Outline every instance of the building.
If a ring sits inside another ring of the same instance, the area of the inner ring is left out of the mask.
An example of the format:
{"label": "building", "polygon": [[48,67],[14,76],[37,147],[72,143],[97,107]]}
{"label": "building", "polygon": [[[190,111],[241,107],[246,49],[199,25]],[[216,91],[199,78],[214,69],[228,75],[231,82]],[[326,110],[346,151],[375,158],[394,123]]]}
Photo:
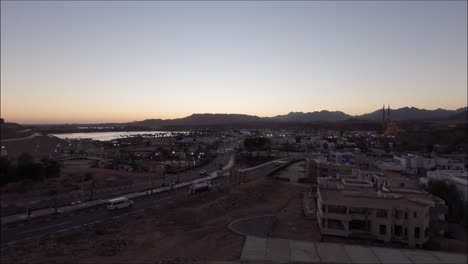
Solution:
{"label": "building", "polygon": [[404,166],[397,160],[378,160],[380,161],[375,161],[374,164],[375,167],[381,170],[388,171],[402,171],[404,170]]}
{"label": "building", "polygon": [[317,179],[321,177],[328,178],[336,178],[340,175],[350,175],[354,166],[350,164],[346,164],[326,161],[315,157],[311,156],[306,158],[306,167],[307,175],[311,178],[314,183]]}
{"label": "building", "polygon": [[[444,220],[447,209],[443,200],[417,189],[388,187],[380,185],[376,177],[383,177],[369,172],[353,172],[353,177],[345,177],[338,179],[330,179],[320,182],[317,189],[317,216],[320,229],[322,234],[354,238],[363,238],[387,242],[396,242],[406,244],[411,247],[420,247],[429,240],[430,236],[443,234],[445,229]],[[374,178],[374,182],[365,178]]]}

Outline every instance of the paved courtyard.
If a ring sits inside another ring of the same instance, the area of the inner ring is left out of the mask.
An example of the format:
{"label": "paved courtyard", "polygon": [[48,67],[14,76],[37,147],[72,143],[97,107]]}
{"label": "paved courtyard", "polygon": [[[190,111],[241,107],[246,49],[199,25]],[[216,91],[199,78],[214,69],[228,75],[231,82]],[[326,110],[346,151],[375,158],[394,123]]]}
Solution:
{"label": "paved courtyard", "polygon": [[251,236],[247,236],[243,248],[241,256],[241,261],[264,261],[280,263],[300,262],[307,263],[370,263],[395,264],[399,263],[418,264],[438,263],[442,264],[457,263],[467,264],[467,256],[462,254],[432,251],[384,248],[332,243],[310,242],[270,238],[263,238]]}

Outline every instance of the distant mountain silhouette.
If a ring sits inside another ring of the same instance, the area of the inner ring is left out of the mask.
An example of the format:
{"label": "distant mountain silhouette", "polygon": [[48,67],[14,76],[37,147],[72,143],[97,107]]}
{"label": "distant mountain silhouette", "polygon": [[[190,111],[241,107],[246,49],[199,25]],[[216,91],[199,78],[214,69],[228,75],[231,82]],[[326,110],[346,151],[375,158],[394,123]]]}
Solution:
{"label": "distant mountain silhouette", "polygon": [[[467,107],[454,110],[447,110],[439,108],[434,110],[429,110],[412,107],[405,107],[403,108],[395,109],[391,109],[390,114],[392,120],[400,121],[401,120],[428,120],[443,119],[450,118],[450,116],[466,111]],[[373,112],[356,117],[360,119],[379,121],[382,119],[382,108]]]}
{"label": "distant mountain silhouette", "polygon": [[257,122],[261,122],[264,120],[257,116],[248,115],[240,114],[193,114],[187,117],[176,119],[168,119],[164,120],[160,119],[149,119],[141,121],[137,121],[129,123],[126,125],[137,126],[143,126],[152,128],[156,128],[172,126],[196,126],[219,125],[227,125],[248,123]]}
{"label": "distant mountain silhouette", "polygon": [[[372,123],[379,124],[382,119],[382,109],[377,110],[366,114],[353,116],[339,111],[329,111],[325,110],[310,112],[293,112],[283,115],[279,115],[272,117],[260,117],[253,115],[238,114],[206,113],[193,114],[184,118],[168,119],[149,119],[124,123],[84,124],[80,126],[94,126],[113,127],[113,129],[132,130],[144,130],[148,128],[153,129],[170,128],[175,129],[185,127],[238,127],[282,127],[286,125],[292,125],[303,126],[311,123],[320,124],[329,123],[328,125],[333,126],[332,122],[338,122],[350,124],[363,123]],[[421,109],[413,107],[404,107],[397,109],[391,109],[391,119],[395,121],[415,120],[440,121],[467,121],[467,116],[468,106],[454,110],[439,109],[431,110]],[[44,130],[45,132],[52,133],[51,127],[55,130],[59,127],[68,125],[56,125],[48,126],[49,130]],[[71,128],[64,127],[62,132],[75,129],[79,131],[76,124],[74,125],[69,125]]]}
{"label": "distant mountain silhouette", "polygon": [[[120,125],[154,128],[181,126],[223,126],[259,123],[300,123],[323,122],[333,122],[344,121],[349,122],[366,121],[380,122],[382,118],[382,110],[380,109],[373,112],[362,115],[353,116],[339,111],[318,111],[303,113],[305,112],[291,112],[285,115],[280,115],[272,117],[260,117],[252,115],[238,114],[193,114],[184,118],[172,119],[150,119],[122,124]],[[465,116],[468,108],[466,107],[455,110],[449,110],[441,109],[429,110],[412,107],[405,107],[391,110],[391,119],[396,121],[411,120],[466,120]]]}
{"label": "distant mountain silhouette", "polygon": [[308,113],[298,112],[291,112],[285,115],[279,115],[269,119],[276,121],[297,122],[304,122],[327,121],[340,121],[352,118],[351,116],[339,111],[331,111],[321,110],[323,111],[306,112]]}

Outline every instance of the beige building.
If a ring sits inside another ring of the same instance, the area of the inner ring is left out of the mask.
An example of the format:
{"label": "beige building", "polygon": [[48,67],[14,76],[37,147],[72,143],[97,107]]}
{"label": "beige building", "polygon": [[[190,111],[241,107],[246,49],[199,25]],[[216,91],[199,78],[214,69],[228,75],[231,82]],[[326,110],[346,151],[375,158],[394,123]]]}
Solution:
{"label": "beige building", "polygon": [[[374,182],[363,178],[364,173],[354,170],[353,175],[362,175],[351,178],[331,179],[320,181],[317,192],[317,217],[322,234],[348,237],[365,238],[389,242],[398,242],[406,244],[411,247],[420,246],[427,242],[430,236],[440,231],[433,228],[439,228],[444,219],[446,208],[442,200],[427,193],[413,189],[385,186],[389,179],[384,182],[384,186],[380,185],[381,179],[374,178]],[[392,182],[399,186],[402,180]]]}

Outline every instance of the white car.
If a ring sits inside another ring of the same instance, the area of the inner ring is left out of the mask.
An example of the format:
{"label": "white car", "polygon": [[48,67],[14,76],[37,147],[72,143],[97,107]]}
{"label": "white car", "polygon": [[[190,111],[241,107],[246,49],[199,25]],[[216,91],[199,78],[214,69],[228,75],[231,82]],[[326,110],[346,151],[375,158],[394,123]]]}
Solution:
{"label": "white car", "polygon": [[207,175],[207,172],[205,170],[201,170],[199,174],[202,175]]}
{"label": "white car", "polygon": [[133,206],[134,202],[133,201],[128,199],[129,198],[121,197],[119,198],[117,198],[109,200],[106,207],[109,210],[114,210],[118,209],[127,208]]}
{"label": "white car", "polygon": [[202,192],[210,191],[212,188],[211,182],[210,181],[206,181],[204,182],[203,182],[191,185],[189,189],[189,194],[194,194]]}

